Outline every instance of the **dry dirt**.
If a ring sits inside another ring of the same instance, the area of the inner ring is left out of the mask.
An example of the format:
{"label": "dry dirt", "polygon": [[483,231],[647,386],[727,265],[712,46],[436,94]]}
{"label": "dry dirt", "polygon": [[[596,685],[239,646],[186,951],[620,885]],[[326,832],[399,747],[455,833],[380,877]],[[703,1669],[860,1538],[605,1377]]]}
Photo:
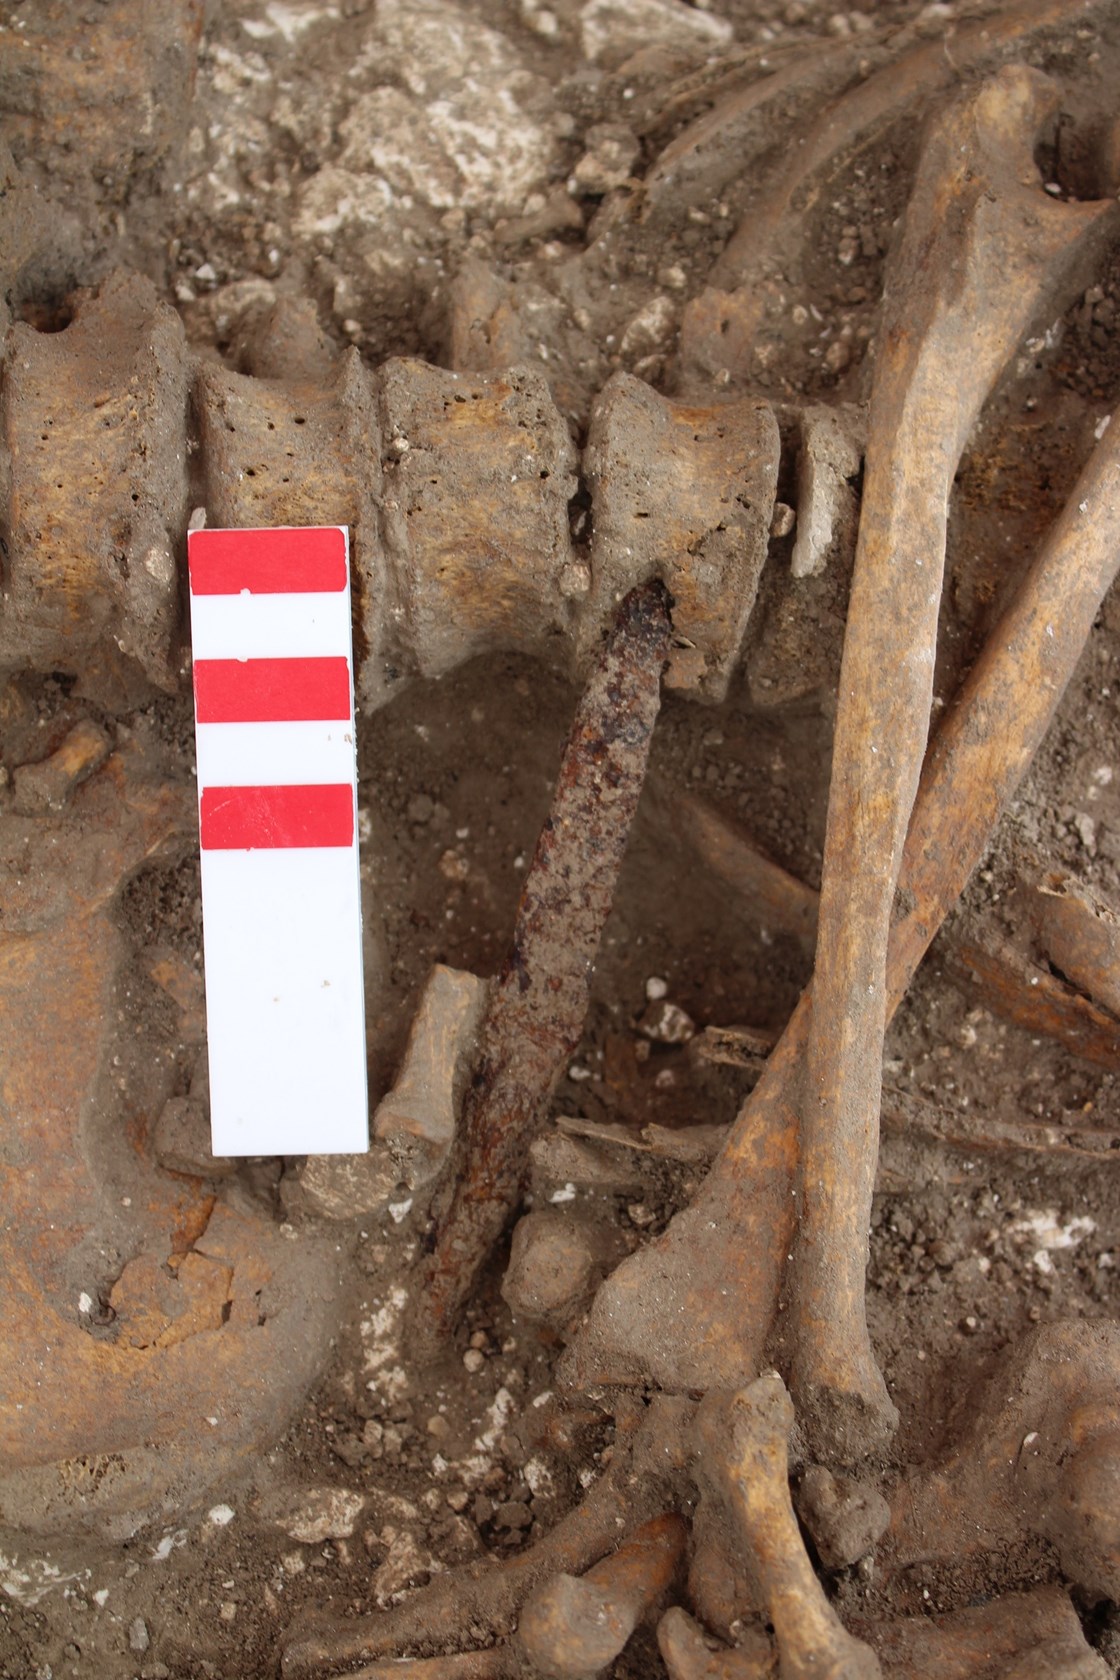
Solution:
{"label": "dry dirt", "polygon": [[[628,220],[625,201],[678,124],[655,115],[708,55],[806,51],[910,26],[935,42],[975,8],[901,0],[860,13],[809,0],[706,0],[670,30],[656,7],[468,0],[213,0],[205,15],[194,91],[178,139],[158,165],[92,180],[12,74],[17,37],[47,27],[34,0],[0,6],[0,66],[8,62],[7,139],[28,178],[65,185],[74,214],[47,289],[30,270],[18,310],[42,326],[66,319],[66,280],[88,287],[121,262],[145,271],[180,312],[194,347],[236,365],[245,316],[278,294],[312,297],[328,337],[373,361],[408,351],[445,364],[452,346],[452,281],[470,259],[496,268],[521,298],[522,352],[543,368],[578,439],[594,392],[620,366],[670,389],[682,306],[699,291],[751,194],[749,180],[666,211],[658,227]],[[152,1526],[117,1546],[8,1541],[0,1551],[0,1675],[7,1680],[175,1680],[274,1676],[284,1629],[303,1607],[347,1613],[382,1604],[446,1566],[527,1546],[577,1500],[611,1457],[610,1410],[585,1407],[567,1421],[552,1384],[558,1341],[514,1320],[498,1293],[500,1256],[444,1361],[427,1375],[410,1369],[403,1288],[424,1233],[418,1211],[397,1205],[386,1218],[330,1226],[343,1291],[327,1364],[300,1414],[274,1450],[177,1527]],[[1015,887],[1043,867],[1062,867],[1114,901],[1120,898],[1120,598],[1107,601],[1046,744],[890,1031],[886,1069],[889,1096],[1036,1129],[1036,1152],[967,1150],[889,1137],[874,1208],[868,1306],[874,1342],[903,1421],[886,1475],[932,1454],[951,1433],[972,1383],[1034,1323],[1120,1311],[1120,1094],[1116,1075],[1002,1020],[943,957],[954,936],[979,924],[1021,939]],[[634,1126],[729,1122],[753,1076],[646,1037],[639,1027],[653,980],[696,1026],[782,1027],[810,971],[796,943],[769,935],[690,854],[667,813],[676,788],[700,789],[794,874],[818,885],[845,578],[814,580],[793,623],[768,574],[731,698],[717,709],[669,696],[655,737],[652,768],[598,965],[586,1038],[556,1096],[555,1113]],[[359,725],[373,1098],[390,1084],[422,983],[434,961],[489,975],[501,965],[522,876],[548,803],[576,692],[565,678],[529,660],[488,655],[434,683],[419,682]],[[944,700],[971,659],[1022,560],[1067,493],[1120,380],[1120,255],[1023,356],[974,437],[955,489],[937,685]],[[906,196],[914,133],[893,131],[834,201],[813,210],[812,256],[740,383],[779,402],[864,400],[884,255]],[[140,967],[145,948],[170,946],[198,973],[202,938],[196,857],[140,872],[119,907],[137,966],[117,1030],[144,1055],[173,1051],[183,1092],[199,1055]],[[856,1613],[922,1613],[1055,1577],[1044,1546],[1028,1543],[968,1568],[879,1573],[873,1558],[831,1578],[839,1604]],[[1108,41],[1087,28],[1031,55],[1062,78],[1064,126],[1042,165],[1065,193],[1078,190],[1078,125],[1116,69],[1116,18]],[[629,1250],[661,1230],[697,1183],[700,1170],[634,1156],[594,1198]],[[5,766],[41,758],[89,708],[67,678],[16,679],[6,701]],[[192,769],[191,698],[183,691],[98,722],[151,740],[174,778]],[[241,1168],[241,1193],[304,1229],[287,1189],[300,1163],[275,1159]],[[94,55],[111,3],[70,7],[82,55]],[[652,1640],[643,1635],[615,1668],[618,1676],[662,1673]],[[1120,1662],[1120,1625],[1086,1606],[1087,1628],[1112,1663]],[[611,140],[626,158],[617,186],[604,185]],[[788,559],[789,538],[773,540],[769,573]],[[1091,1138],[1084,1155],[1045,1146]]]}

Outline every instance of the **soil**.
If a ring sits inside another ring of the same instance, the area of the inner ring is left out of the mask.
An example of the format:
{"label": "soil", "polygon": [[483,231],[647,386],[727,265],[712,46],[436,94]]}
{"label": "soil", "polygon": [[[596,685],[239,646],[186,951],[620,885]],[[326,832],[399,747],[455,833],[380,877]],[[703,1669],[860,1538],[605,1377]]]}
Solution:
{"label": "soil", "polygon": [[[49,123],[50,89],[18,102],[1,124],[24,177],[70,194],[53,258],[26,265],[13,304],[34,325],[64,325],[74,292],[124,264],[148,274],[204,356],[238,367],[245,322],[275,296],[310,297],[328,340],[373,361],[408,352],[445,365],[453,349],[457,278],[469,261],[490,267],[518,300],[522,353],[546,370],[557,404],[582,442],[593,395],[618,367],[675,390],[680,321],[750,202],[753,182],[733,175],[718,197],[670,206],[655,226],[629,217],[629,197],[721,65],[862,42],[937,39],[986,8],[895,0],[863,13],[809,0],[707,0],[670,24],[603,4],[601,38],[575,1],[213,0],[203,19],[194,89],[160,156],[146,160],[117,113],[119,170],[93,175]],[[320,1379],[276,1447],[170,1527],[155,1521],[124,1541],[3,1539],[0,1559],[0,1676],[5,1680],[228,1680],[276,1675],[284,1631],[302,1610],[348,1615],[390,1604],[443,1569],[524,1549],[574,1505],[611,1459],[610,1399],[567,1404],[553,1390],[559,1336],[516,1321],[499,1293],[505,1255],[498,1254],[445,1357],[429,1370],[410,1365],[407,1288],[425,1233],[423,1205],[331,1225],[297,1205],[298,1160],[241,1165],[237,1189],[294,1235],[330,1236],[340,1288]],[[886,1482],[951,1441],[974,1385],[1032,1324],[1120,1314],[1120,1088],[1116,1074],[1004,1020],[947,957],[955,940],[978,929],[1023,942],[1019,887],[1058,867],[1120,904],[1120,595],[1106,601],[1046,742],[889,1031],[885,1099],[1019,1126],[1031,1149],[961,1149],[886,1135],[873,1217],[868,1303],[874,1345],[902,1420]],[[798,942],[769,934],[694,857],[666,814],[676,788],[702,792],[796,877],[818,886],[849,544],[793,614],[777,578],[791,542],[778,534],[731,696],[717,708],[667,695],[654,739],[650,774],[597,965],[586,1035],[555,1096],[554,1114],[631,1127],[729,1123],[755,1076],[642,1031],[649,997],[666,996],[694,1025],[780,1031],[812,969]],[[372,1101],[391,1085],[423,982],[434,962],[490,976],[502,966],[521,882],[546,813],[577,692],[567,677],[530,659],[488,654],[436,682],[419,681],[358,724]],[[1023,350],[973,437],[954,490],[936,704],[948,700],[1108,417],[1120,382],[1120,253],[1115,249],[1090,287]],[[729,383],[782,404],[863,402],[886,251],[905,200],[915,141],[895,125],[812,218],[806,257],[750,366]],[[117,908],[135,959],[115,1032],[136,1057],[171,1055],[173,1095],[186,1095],[205,1049],[143,967],[144,952],[169,948],[198,977],[202,930],[196,855],[137,872]],[[81,716],[148,742],[170,778],[191,785],[190,686],[115,713],[78,699],[68,678],[16,676],[3,699],[5,769],[43,758]],[[872,1618],[952,1609],[1059,1575],[1047,1548],[1026,1538],[1006,1555],[885,1575],[871,1557],[828,1578],[841,1612]],[[1063,86],[1062,116],[1042,165],[1058,193],[1089,196],[1089,152],[1118,48],[1116,16],[1030,48]],[[629,1252],[663,1229],[698,1184],[703,1169],[632,1153],[605,1187],[577,1194]],[[50,26],[50,7],[0,5],[0,63]],[[613,1668],[617,1677],[663,1673],[652,1636],[642,1634]],[[1088,1634],[1115,1665],[1120,1639],[1107,1607],[1085,1607]],[[81,49],[96,56],[100,21],[129,0],[79,7]],[[188,7],[152,8],[144,30],[157,40]]]}

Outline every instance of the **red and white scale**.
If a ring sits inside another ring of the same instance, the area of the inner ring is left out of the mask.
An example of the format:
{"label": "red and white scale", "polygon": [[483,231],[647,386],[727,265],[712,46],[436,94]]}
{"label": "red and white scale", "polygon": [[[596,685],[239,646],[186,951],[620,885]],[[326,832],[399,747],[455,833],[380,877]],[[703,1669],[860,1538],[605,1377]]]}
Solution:
{"label": "red and white scale", "polygon": [[212,1140],[215,1155],[250,1156],[364,1151],[368,1132],[348,540],[345,527],[191,531],[188,541],[193,653]]}

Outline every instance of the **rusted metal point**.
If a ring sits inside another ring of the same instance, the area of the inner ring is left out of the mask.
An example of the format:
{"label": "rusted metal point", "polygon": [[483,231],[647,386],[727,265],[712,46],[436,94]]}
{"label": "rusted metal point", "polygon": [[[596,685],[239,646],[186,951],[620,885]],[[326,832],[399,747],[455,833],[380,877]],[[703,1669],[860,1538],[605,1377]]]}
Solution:
{"label": "rusted metal point", "polygon": [[656,581],[631,591],[623,600],[577,710],[562,760],[552,807],[539,838],[518,904],[513,941],[481,1030],[478,1063],[465,1101],[460,1131],[435,1209],[436,1239],[425,1279],[425,1300],[435,1330],[446,1331],[474,1287],[479,1270],[512,1215],[527,1180],[530,1144],[546,1117],[546,1105],[580,1039],[586,1014],[593,968],[644,779],[671,633],[667,591]]}

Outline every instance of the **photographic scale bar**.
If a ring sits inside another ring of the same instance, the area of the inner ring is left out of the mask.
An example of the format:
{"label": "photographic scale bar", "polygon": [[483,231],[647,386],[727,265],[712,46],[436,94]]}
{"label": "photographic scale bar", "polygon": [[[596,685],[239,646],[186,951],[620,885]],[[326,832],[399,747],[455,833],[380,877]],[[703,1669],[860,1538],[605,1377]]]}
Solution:
{"label": "photographic scale bar", "polygon": [[216,1156],[362,1152],[368,1145],[360,889],[356,821],[356,770],[347,531],[340,527],[192,531],[188,540],[194,674],[212,1146]]}

